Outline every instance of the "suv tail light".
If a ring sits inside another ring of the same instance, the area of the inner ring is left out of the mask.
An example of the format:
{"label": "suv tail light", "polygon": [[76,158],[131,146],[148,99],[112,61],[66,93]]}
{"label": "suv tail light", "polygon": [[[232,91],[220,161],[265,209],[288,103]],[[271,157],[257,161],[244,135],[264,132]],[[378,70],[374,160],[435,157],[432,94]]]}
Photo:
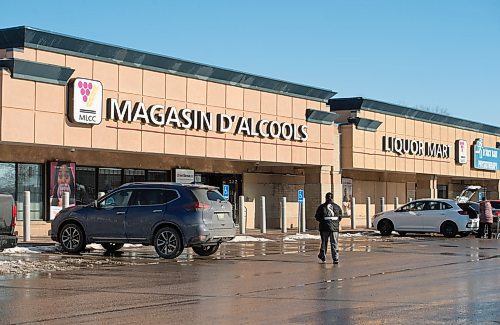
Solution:
{"label": "suv tail light", "polygon": [[467,215],[468,216],[469,215],[467,211],[462,210],[462,211],[457,212],[461,215]]}
{"label": "suv tail light", "polygon": [[16,226],[17,214],[17,208],[16,204],[13,204],[12,207],[12,215],[11,226],[13,232],[15,227]]}
{"label": "suv tail light", "polygon": [[186,205],[185,208],[188,210],[194,210],[199,211],[209,209],[211,206],[208,204],[202,203],[198,201]]}
{"label": "suv tail light", "polygon": [[500,211],[497,211],[495,212],[497,217],[500,217]]}

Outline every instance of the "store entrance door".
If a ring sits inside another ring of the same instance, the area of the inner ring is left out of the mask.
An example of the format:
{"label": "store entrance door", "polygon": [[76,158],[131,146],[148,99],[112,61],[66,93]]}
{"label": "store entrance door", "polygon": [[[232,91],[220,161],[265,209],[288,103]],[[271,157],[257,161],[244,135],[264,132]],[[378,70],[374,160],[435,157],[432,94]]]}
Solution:
{"label": "store entrance door", "polygon": [[223,185],[229,185],[229,201],[232,205],[233,209],[233,218],[237,224],[239,221],[239,215],[238,198],[242,193],[242,174],[231,174],[209,173],[201,173],[201,183],[206,185],[217,186],[222,194],[223,189]]}

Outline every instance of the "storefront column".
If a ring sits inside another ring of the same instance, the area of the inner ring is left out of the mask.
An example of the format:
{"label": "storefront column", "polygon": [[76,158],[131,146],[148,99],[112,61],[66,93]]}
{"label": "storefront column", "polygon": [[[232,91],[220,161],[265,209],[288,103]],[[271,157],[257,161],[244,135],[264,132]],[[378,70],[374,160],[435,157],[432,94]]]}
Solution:
{"label": "storefront column", "polygon": [[324,202],[325,194],[331,191],[334,195],[334,200],[338,205],[341,201],[341,181],[340,174],[332,172],[332,166],[319,166],[317,167],[305,168],[305,180],[304,193],[306,205],[305,204],[306,212],[306,229],[317,229],[317,222],[314,217],[317,207]]}
{"label": "storefront column", "polygon": [[494,200],[492,199],[500,200],[500,179],[497,180],[493,182],[495,182],[494,191],[497,193],[492,193],[491,199]]}
{"label": "storefront column", "polygon": [[427,175],[417,174],[417,186],[416,193],[417,199],[424,198],[437,198],[437,176],[435,175]]}

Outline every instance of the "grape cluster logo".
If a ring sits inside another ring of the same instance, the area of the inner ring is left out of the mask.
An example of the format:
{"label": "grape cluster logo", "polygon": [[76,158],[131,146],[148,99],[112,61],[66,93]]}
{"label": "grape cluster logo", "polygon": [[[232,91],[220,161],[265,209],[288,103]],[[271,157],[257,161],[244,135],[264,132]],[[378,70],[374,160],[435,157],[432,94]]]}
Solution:
{"label": "grape cluster logo", "polygon": [[100,124],[102,119],[102,111],[103,89],[101,82],[99,81],[80,78],[76,78],[70,85],[70,111],[68,115],[71,121],[75,123],[90,124]]}

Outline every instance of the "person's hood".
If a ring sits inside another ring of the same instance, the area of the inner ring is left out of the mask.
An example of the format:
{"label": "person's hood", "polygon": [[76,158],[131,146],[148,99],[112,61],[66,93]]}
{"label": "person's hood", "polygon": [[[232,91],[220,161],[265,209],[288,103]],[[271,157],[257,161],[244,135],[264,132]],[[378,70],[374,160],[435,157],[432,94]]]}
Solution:
{"label": "person's hood", "polygon": [[458,203],[465,203],[470,201],[470,200],[476,192],[483,188],[480,186],[467,186],[461,193],[460,195],[456,197],[457,204]]}

